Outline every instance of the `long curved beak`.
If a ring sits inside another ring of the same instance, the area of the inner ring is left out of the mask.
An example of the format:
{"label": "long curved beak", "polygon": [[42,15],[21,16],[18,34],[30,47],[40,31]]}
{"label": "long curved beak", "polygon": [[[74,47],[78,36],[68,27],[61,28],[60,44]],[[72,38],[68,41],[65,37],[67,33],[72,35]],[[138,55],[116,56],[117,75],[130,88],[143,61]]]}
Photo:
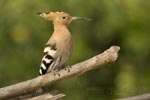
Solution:
{"label": "long curved beak", "polygon": [[80,17],[72,17],[71,21],[72,19],[72,21],[75,20],[82,20],[91,21],[92,19]]}

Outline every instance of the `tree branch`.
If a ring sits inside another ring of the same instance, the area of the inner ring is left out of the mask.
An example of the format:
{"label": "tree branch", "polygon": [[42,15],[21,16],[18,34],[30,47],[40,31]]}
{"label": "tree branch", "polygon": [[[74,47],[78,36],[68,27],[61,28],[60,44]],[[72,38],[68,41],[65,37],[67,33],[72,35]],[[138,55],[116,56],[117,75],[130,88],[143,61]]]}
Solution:
{"label": "tree branch", "polygon": [[56,75],[55,77],[53,73],[49,73],[45,75],[40,76],[36,78],[19,83],[9,86],[1,88],[0,89],[0,100],[3,99],[9,98],[15,96],[30,92],[31,92],[41,87],[42,87],[53,84],[54,83],[63,79],[68,78],[74,76],[80,75],[84,73],[93,69],[95,69],[102,66],[103,65],[111,63],[115,61],[117,61],[116,60],[118,56],[118,52],[120,49],[120,47],[116,46],[112,46],[112,47],[102,53],[87,60],[71,66],[70,71],[71,72],[68,72],[63,69],[59,71],[60,76]]}
{"label": "tree branch", "polygon": [[118,99],[116,100],[150,100],[150,94],[142,94],[144,95],[140,95],[131,97]]}
{"label": "tree branch", "polygon": [[63,97],[66,96],[65,94],[61,93],[57,90],[54,90],[50,92],[45,94],[43,93],[38,94],[34,92],[30,92],[22,95],[11,97],[4,100],[62,100]]}

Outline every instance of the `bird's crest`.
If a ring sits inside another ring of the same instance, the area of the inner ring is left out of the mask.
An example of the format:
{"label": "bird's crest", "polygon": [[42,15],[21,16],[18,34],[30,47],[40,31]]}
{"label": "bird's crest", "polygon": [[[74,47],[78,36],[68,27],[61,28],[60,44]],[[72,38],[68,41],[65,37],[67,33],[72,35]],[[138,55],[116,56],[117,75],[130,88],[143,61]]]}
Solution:
{"label": "bird's crest", "polygon": [[76,19],[83,20],[91,20],[91,19],[80,17],[78,17],[72,16],[67,13],[60,11],[62,12],[57,11],[56,12],[52,12],[40,13],[36,13],[48,20],[54,21],[52,22],[55,24],[60,24],[67,25],[74,20],[78,20]]}

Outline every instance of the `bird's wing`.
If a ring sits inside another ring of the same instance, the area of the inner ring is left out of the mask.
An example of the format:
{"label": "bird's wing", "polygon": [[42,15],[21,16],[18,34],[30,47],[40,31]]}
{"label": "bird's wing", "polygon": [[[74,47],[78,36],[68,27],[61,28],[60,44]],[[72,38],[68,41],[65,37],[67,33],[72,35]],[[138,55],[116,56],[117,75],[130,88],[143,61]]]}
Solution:
{"label": "bird's wing", "polygon": [[54,64],[54,61],[55,55],[57,51],[57,49],[56,44],[49,44],[45,46],[47,47],[44,48],[44,55],[42,59],[40,68],[39,73],[39,75],[43,75],[46,74],[46,73],[50,68],[51,70]]}

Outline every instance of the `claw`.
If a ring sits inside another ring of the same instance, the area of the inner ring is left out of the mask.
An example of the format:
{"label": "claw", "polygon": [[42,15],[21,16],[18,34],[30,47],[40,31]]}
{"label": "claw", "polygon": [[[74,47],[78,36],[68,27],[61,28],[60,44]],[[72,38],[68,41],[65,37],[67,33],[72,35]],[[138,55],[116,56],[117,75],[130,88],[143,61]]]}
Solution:
{"label": "claw", "polygon": [[64,71],[70,72],[70,68],[68,67],[63,68],[66,70]]}
{"label": "claw", "polygon": [[59,74],[58,70],[53,70],[54,76],[58,75],[60,78],[60,72]]}

